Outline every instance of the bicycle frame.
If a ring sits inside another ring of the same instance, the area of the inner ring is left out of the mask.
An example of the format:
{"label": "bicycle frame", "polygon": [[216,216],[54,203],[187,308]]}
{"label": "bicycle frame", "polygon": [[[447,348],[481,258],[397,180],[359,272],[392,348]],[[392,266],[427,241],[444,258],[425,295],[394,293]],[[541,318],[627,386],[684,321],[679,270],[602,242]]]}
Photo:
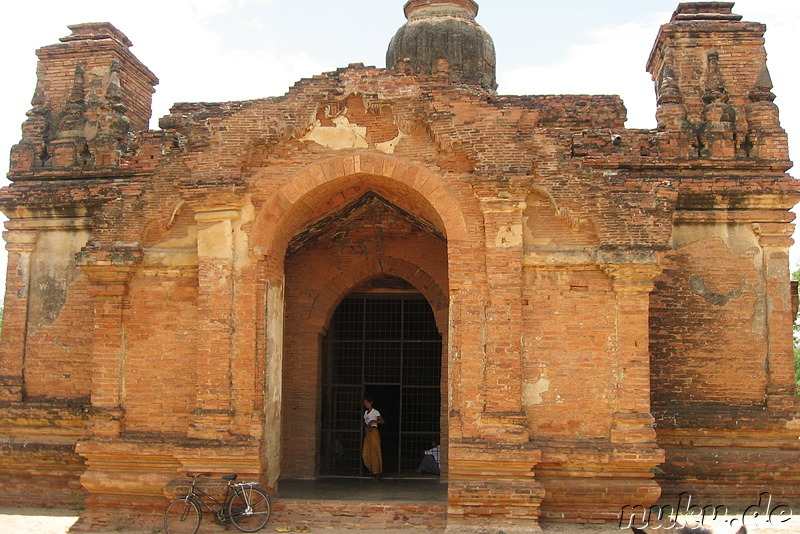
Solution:
{"label": "bicycle frame", "polygon": [[[191,484],[188,492],[184,498],[193,500],[217,516],[220,520],[224,521],[229,519],[229,515],[225,512],[226,508],[226,504],[236,491],[234,488],[242,488],[249,486],[257,485],[257,483],[243,482],[245,483],[234,483],[233,480],[228,480],[226,487],[225,496],[221,502],[196,485],[199,476],[191,477]],[[211,505],[207,504],[202,497],[209,499],[220,508],[216,511]],[[248,493],[242,493],[247,502]],[[250,508],[250,503],[246,502],[248,509]]]}
{"label": "bicycle frame", "polygon": [[[224,505],[231,493],[231,487],[229,484],[226,488],[225,497],[221,503],[211,495],[199,488],[192,488],[186,498],[192,498],[197,502],[210,511],[222,515],[224,512]],[[209,499],[221,508],[216,510],[204,501],[198,494]]]}
{"label": "bicycle frame", "polygon": [[[188,492],[185,497],[185,498],[193,500],[214,514],[222,520],[227,519],[227,514],[225,514],[225,504],[232,494],[232,489],[233,485],[230,480],[226,486],[225,496],[221,502],[197,486],[197,480],[199,476],[195,477],[191,477],[191,484]],[[209,499],[220,508],[217,511],[202,498],[204,497]]]}

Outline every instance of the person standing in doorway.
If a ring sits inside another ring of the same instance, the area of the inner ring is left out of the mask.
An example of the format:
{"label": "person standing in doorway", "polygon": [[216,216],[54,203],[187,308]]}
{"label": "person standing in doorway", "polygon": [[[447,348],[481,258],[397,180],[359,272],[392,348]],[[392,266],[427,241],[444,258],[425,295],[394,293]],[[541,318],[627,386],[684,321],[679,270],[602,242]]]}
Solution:
{"label": "person standing in doorway", "polygon": [[420,473],[429,473],[437,475],[440,475],[441,470],[440,465],[440,447],[437,442],[433,442],[434,447],[424,452],[423,459],[417,470]]}
{"label": "person standing in doorway", "polygon": [[362,456],[364,463],[372,476],[376,478],[380,478],[382,474],[382,458],[380,433],[377,426],[385,422],[379,411],[373,407],[373,399],[370,397],[365,397],[363,402],[365,411],[363,416],[365,427],[365,434],[362,452]]}

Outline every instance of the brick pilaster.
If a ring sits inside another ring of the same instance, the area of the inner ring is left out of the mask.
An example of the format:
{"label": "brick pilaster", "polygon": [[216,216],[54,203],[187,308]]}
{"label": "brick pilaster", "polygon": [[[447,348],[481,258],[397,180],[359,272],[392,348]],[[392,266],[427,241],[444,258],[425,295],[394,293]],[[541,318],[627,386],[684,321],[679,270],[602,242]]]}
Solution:
{"label": "brick pilaster", "polygon": [[606,273],[611,277],[616,298],[615,306],[616,324],[615,346],[617,354],[617,390],[616,408],[613,416],[610,439],[615,443],[639,443],[655,445],[655,431],[652,425],[654,421],[650,408],[649,302],[649,295],[654,286],[653,279],[660,271],[659,266],[648,264],[615,264],[602,266]]}
{"label": "brick pilaster", "polygon": [[[4,301],[2,343],[0,347],[0,358],[2,362],[3,376],[0,376],[0,401],[22,401],[24,396],[24,373],[27,330],[27,317],[31,268],[31,255],[34,250],[38,234],[34,231],[9,230],[4,233],[8,255],[8,267],[6,273],[6,292]],[[11,221],[5,225],[8,227]]]}
{"label": "brick pilaster", "polygon": [[521,308],[523,251],[522,219],[525,203],[509,199],[497,198],[482,199],[482,209],[487,230],[486,239],[486,267],[488,287],[488,299],[485,310],[486,335],[485,344],[485,412],[482,417],[482,432],[484,439],[506,443],[524,443],[529,439],[524,424],[521,393],[522,383],[521,332],[522,326],[522,312]]}
{"label": "brick pilaster", "polygon": [[789,249],[792,244],[793,225],[780,222],[761,222],[753,225],[762,250],[761,258],[762,262],[761,271],[765,288],[765,312],[766,330],[769,340],[767,347],[767,397],[794,395],[796,387],[795,380],[792,328],[794,321],[791,298],[789,263]]}
{"label": "brick pilaster", "polygon": [[133,269],[133,263],[121,264],[110,261],[84,261],[80,267],[82,271],[92,282],[93,314],[94,334],[91,355],[92,375],[91,412],[88,427],[89,434],[98,437],[117,437],[123,429],[124,417],[125,345],[125,310],[130,306],[127,301],[128,285]]}
{"label": "brick pilaster", "polygon": [[283,359],[284,345],[283,341],[284,325],[284,285],[283,276],[273,273],[274,277],[266,280],[265,285],[266,330],[265,334],[266,342],[266,353],[265,392],[264,409],[265,413],[263,454],[266,462],[266,474],[267,484],[271,487],[275,486],[280,475],[282,427],[281,417],[283,404]]}
{"label": "brick pilaster", "polygon": [[[460,376],[453,377],[459,384],[454,401],[460,402],[459,411],[462,432],[451,433],[448,448],[448,532],[471,532],[488,528],[509,531],[539,532],[538,521],[544,490],[535,478],[534,467],[541,459],[541,451],[528,445],[529,438],[522,403],[521,309],[523,252],[522,217],[526,203],[487,194],[481,201],[486,231],[485,242],[486,296],[478,310],[473,298],[451,302],[451,321],[457,321],[460,314],[471,315],[479,311],[484,324],[482,362],[464,361],[471,356],[476,358],[479,352],[461,353]],[[468,393],[476,385],[483,396],[483,410],[479,415],[478,439],[472,439],[462,430],[472,424],[466,420],[471,414],[469,399],[479,398]],[[474,333],[462,333],[470,342]],[[477,281],[474,271],[470,276]]]}
{"label": "brick pilaster", "polygon": [[233,327],[234,265],[233,223],[239,216],[239,210],[228,207],[198,211],[195,216],[198,235],[198,303],[199,331],[204,332],[198,343],[198,354],[195,362],[196,380],[196,407],[193,413],[189,431],[190,437],[218,439],[229,434],[232,418],[232,401],[230,360]]}

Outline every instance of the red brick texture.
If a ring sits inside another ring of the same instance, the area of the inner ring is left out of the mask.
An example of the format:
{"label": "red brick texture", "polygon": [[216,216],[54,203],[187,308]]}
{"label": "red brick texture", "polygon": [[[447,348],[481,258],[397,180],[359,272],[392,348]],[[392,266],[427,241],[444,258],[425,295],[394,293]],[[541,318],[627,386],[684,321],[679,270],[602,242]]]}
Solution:
{"label": "red brick texture", "polygon": [[[786,137],[778,121],[763,54],[763,26],[738,20],[727,3],[703,3],[708,14],[683,4],[659,35],[648,66],[657,86],[659,127],[653,131],[625,129],[623,103],[615,96],[501,96],[481,87],[357,64],[302,80],[283,97],[240,102],[175,105],[156,131],[146,131],[154,76],[129,53],[127,38],[109,24],[81,25],[61,44],[40,49],[39,83],[22,139],[12,150],[11,185],[0,191],[9,259],[0,363],[0,429],[11,439],[0,448],[0,503],[21,502],[26,490],[44,482],[66,500],[86,499],[83,528],[109,528],[127,513],[157,516],[185,472],[241,473],[275,491],[282,477],[313,478],[320,474],[322,342],[338,304],[352,292],[398,277],[429,302],[442,340],[441,421],[446,505],[419,503],[411,522],[452,528],[535,528],[538,521],[615,521],[621,509],[687,491],[720,499],[749,497],[765,490],[797,502],[800,405],[794,391],[788,252],[798,185],[788,174]],[[336,501],[315,504],[326,524],[396,526],[389,516],[414,507],[376,503],[340,508]],[[310,521],[300,502],[278,504],[277,519]]]}

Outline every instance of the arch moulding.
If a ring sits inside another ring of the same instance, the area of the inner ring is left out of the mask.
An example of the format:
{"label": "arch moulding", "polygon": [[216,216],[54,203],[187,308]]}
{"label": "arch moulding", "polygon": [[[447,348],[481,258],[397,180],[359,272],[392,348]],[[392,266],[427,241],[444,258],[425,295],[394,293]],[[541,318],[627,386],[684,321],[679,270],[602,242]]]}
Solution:
{"label": "arch moulding", "polygon": [[[315,301],[309,314],[309,324],[316,326],[322,334],[339,302],[351,291],[359,285],[377,275],[382,274],[397,276],[404,279],[417,288],[426,299],[432,308],[438,329],[445,336],[447,332],[448,310],[448,299],[447,295],[431,276],[417,266],[404,260],[391,257],[382,257],[366,259],[347,272],[339,275],[330,281]],[[348,288],[342,291],[342,287]]]}
{"label": "arch moulding", "polygon": [[[358,153],[329,159],[309,166],[298,172],[276,191],[260,209],[254,222],[251,238],[252,249],[256,254],[265,255],[285,252],[279,249],[284,244],[280,235],[294,235],[301,223],[294,222],[294,228],[291,220],[298,220],[288,215],[308,209],[303,200],[313,194],[315,189],[336,180],[358,175],[383,178],[391,188],[391,183],[401,184],[414,191],[427,201],[442,221],[443,230],[448,241],[461,241],[467,238],[467,225],[460,206],[440,177],[423,166],[393,156],[370,153]],[[302,213],[298,213],[299,219],[303,219]]]}

